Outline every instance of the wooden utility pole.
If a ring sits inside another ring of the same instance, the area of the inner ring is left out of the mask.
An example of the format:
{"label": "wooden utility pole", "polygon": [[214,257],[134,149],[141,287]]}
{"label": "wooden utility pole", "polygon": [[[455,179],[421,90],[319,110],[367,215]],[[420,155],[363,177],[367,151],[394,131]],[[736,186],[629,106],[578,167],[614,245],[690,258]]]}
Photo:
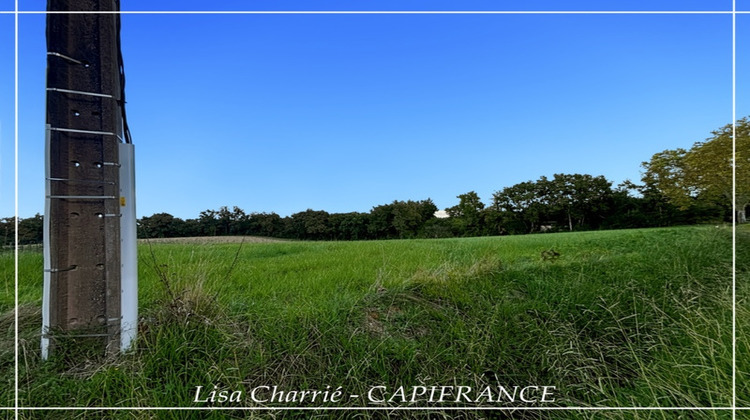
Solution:
{"label": "wooden utility pole", "polygon": [[47,147],[46,156],[47,174],[45,273],[42,352],[45,359],[48,351],[66,351],[68,346],[110,353],[120,350],[121,312],[121,265],[120,232],[121,207],[119,143],[124,142],[121,64],[119,41],[119,15],[115,13],[75,13],[80,12],[119,12],[119,0],[48,0],[48,12],[72,12],[47,14]]}

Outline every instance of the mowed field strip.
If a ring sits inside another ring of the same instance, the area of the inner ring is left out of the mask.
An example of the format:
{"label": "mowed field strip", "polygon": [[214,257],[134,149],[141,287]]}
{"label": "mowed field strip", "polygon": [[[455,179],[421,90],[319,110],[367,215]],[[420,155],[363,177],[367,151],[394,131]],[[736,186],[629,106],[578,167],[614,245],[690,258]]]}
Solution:
{"label": "mowed field strip", "polygon": [[202,244],[206,245],[228,243],[269,243],[282,242],[286,241],[282,239],[254,236],[211,236],[207,237],[188,237],[166,238],[161,238],[139,239],[139,244],[158,243],[192,244]]}

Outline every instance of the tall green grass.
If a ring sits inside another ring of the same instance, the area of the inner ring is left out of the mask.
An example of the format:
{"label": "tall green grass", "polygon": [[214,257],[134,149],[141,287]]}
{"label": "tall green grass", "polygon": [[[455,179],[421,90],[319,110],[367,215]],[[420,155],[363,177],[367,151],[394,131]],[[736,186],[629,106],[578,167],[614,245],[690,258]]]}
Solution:
{"label": "tall green grass", "polygon": [[[342,386],[346,393],[365,395],[373,385],[464,385],[478,388],[492,384],[557,386],[555,406],[727,407],[732,404],[731,230],[714,226],[460,239],[358,242],[302,242],[212,245],[142,244],[139,251],[141,330],[136,352],[115,358],[57,357],[42,363],[38,350],[41,291],[41,259],[38,253],[23,253],[20,266],[21,404],[25,406],[197,406],[193,401],[196,385],[246,391],[261,384],[296,390]],[[750,404],[750,385],[747,381],[750,327],[747,302],[748,232],[743,230],[738,251],[738,405]],[[671,418],[686,412],[524,412],[513,412],[513,418]],[[143,418],[193,418],[191,412],[143,412]],[[689,412],[690,418],[726,418],[727,412]],[[0,329],[12,328],[7,309],[0,321]],[[324,412],[317,415],[350,418],[352,412]],[[251,413],[237,411],[212,415],[244,418]],[[440,413],[402,412],[397,415],[434,416]],[[560,256],[546,259],[542,252],[553,248]],[[128,419],[133,413],[111,412],[106,415]],[[304,417],[315,414],[282,412],[283,416]],[[466,412],[468,417],[486,417],[488,412]],[[4,373],[12,372],[5,358],[1,366]],[[59,418],[56,414],[36,412],[32,415]],[[357,406],[366,405],[364,400],[341,403]],[[5,401],[13,397],[8,391],[0,391]],[[378,417],[385,413],[358,413]]]}

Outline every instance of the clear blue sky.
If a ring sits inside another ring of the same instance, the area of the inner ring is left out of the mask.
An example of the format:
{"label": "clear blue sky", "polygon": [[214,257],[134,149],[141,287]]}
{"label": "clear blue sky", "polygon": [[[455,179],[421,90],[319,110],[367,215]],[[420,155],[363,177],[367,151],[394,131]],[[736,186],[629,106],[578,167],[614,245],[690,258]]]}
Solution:
{"label": "clear blue sky", "polygon": [[[640,180],[640,163],[666,148],[689,147],[731,120],[731,15],[123,15],[122,39],[127,81],[128,116],[136,148],[138,217],[164,211],[183,218],[194,218],[203,210],[236,205],[249,212],[275,211],[283,216],[310,208],[332,212],[369,211],[373,206],[399,200],[432,198],[440,209],[457,204],[456,195],[474,190],[488,203],[493,192],[516,183],[562,172],[603,175],[616,184],[626,179]],[[45,63],[44,15],[20,14],[19,215],[24,218],[43,211]],[[0,148],[2,152],[0,216],[12,215],[13,66],[0,68]],[[450,10],[520,9],[519,2],[458,1],[315,2],[323,10],[407,10]],[[606,2],[608,10],[731,10],[731,1],[616,1]],[[750,73],[750,15],[738,16],[738,116],[749,115],[748,82],[741,77]],[[524,1],[527,10],[564,10],[603,10],[598,1]],[[13,63],[13,15],[0,15],[0,63]],[[170,10],[145,1],[123,1],[123,10]],[[180,2],[179,10],[218,10],[211,1]],[[311,2],[278,1],[274,10],[299,10]],[[255,2],[221,2],[223,10],[249,10]],[[21,1],[21,10],[44,10],[44,1]]]}
{"label": "clear blue sky", "polygon": [[14,215],[14,114],[14,15],[0,15],[0,217],[8,217]]}

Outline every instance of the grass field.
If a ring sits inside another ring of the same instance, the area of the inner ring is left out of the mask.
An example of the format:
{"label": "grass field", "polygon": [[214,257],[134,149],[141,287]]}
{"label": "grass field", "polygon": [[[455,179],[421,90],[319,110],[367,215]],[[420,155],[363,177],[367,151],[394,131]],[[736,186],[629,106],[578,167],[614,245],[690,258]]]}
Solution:
{"label": "grass field", "polygon": [[[140,244],[139,251],[141,331],[136,352],[115,358],[97,359],[69,355],[41,363],[38,348],[41,320],[42,252],[24,251],[19,260],[20,398],[21,406],[155,407],[212,405],[193,402],[197,386],[242,391],[244,396],[261,384],[288,390],[317,390],[341,386],[346,394],[366,395],[373,386],[468,386],[478,390],[488,385],[555,386],[555,402],[543,406],[731,407],[732,389],[732,255],[731,228],[701,226],[691,227],[435,240],[186,244],[172,243]],[[737,258],[738,308],[738,405],[750,406],[750,318],[747,298],[750,231],[739,229]],[[0,389],[0,398],[12,405],[13,343],[12,254],[0,254],[2,293],[0,327],[5,335],[0,351],[0,372],[10,386]],[[350,418],[354,413],[343,411],[273,412],[107,412],[107,418],[243,418],[254,416]],[[682,412],[523,412],[513,412],[514,418],[732,418],[727,411]],[[31,412],[28,418],[100,418],[101,413]],[[467,411],[466,418],[500,416],[507,412]],[[326,406],[368,406],[364,397]],[[396,415],[434,418],[438,413],[402,411]],[[357,413],[378,418],[389,414],[381,411]],[[215,406],[250,406],[254,402],[246,401]],[[430,405],[393,402],[393,406],[425,406]],[[560,255],[554,258],[542,252],[552,248]],[[465,404],[431,404],[438,408]],[[503,406],[485,401],[477,405]]]}

